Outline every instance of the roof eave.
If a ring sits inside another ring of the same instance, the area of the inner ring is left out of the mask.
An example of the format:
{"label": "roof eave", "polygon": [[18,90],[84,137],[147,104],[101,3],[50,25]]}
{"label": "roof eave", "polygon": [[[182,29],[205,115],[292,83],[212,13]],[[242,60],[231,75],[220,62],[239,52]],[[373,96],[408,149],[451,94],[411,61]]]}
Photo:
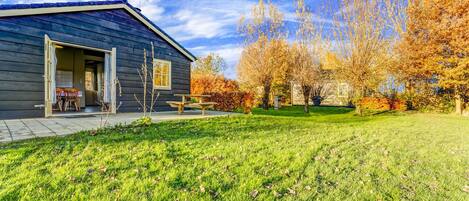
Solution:
{"label": "roof eave", "polygon": [[56,13],[78,12],[82,11],[99,10],[124,9],[154,32],[161,37],[175,48],[190,60],[193,62],[197,60],[195,56],[183,47],[162,30],[154,24],[142,14],[138,11],[131,5],[127,3],[121,2],[123,3],[109,4],[83,5],[72,6],[50,7],[27,8],[21,9],[14,9],[0,10],[0,17],[6,17],[21,16],[34,15]]}

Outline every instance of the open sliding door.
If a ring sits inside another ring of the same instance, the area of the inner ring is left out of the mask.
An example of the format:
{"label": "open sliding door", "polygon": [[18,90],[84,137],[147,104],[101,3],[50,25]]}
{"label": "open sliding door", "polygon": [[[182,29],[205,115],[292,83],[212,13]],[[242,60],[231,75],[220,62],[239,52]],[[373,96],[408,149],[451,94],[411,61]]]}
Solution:
{"label": "open sliding door", "polygon": [[44,78],[45,86],[44,90],[45,92],[44,96],[45,100],[44,106],[45,112],[45,117],[49,117],[52,116],[52,104],[54,103],[55,95],[55,86],[51,86],[56,84],[55,83],[55,49],[51,40],[48,35],[45,35],[44,46],[45,51],[44,54]]}
{"label": "open sliding door", "polygon": [[111,89],[111,111],[114,115],[117,111],[117,103],[116,105],[117,99],[116,86],[118,83],[117,76],[116,76],[117,52],[116,48],[112,48],[110,62],[111,62],[110,66],[111,70],[111,78],[112,82]]}
{"label": "open sliding door", "polygon": [[117,109],[116,101],[116,87],[118,80],[117,82],[116,71],[116,48],[112,48],[112,51],[108,52],[105,53],[104,66],[104,89],[103,102],[109,105],[110,109],[109,107],[111,113],[116,113]]}

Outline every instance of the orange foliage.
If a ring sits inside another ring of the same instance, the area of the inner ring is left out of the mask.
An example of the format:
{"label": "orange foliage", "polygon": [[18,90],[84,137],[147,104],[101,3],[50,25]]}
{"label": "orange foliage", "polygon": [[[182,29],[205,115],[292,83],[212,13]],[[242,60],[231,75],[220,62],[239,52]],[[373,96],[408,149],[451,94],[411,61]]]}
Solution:
{"label": "orange foliage", "polygon": [[406,106],[406,102],[403,100],[398,99],[380,98],[366,97],[361,99],[360,103],[364,110],[377,110],[381,111],[392,110],[404,111],[407,109]]}
{"label": "orange foliage", "polygon": [[238,109],[243,108],[244,113],[251,113],[251,110],[255,103],[255,99],[253,94],[248,92],[240,92],[238,83],[236,81],[227,79],[220,75],[206,74],[201,74],[197,73],[192,75],[191,84],[191,94],[198,94],[211,95],[210,100],[219,104],[215,105],[215,110],[232,112]]}
{"label": "orange foliage", "polygon": [[240,108],[242,108],[244,113],[248,114],[251,113],[252,108],[254,105],[254,96],[252,93],[246,92],[214,92],[208,94],[212,96],[210,97],[210,101],[218,103],[215,107],[216,110],[230,112],[234,111]]}
{"label": "orange foliage", "polygon": [[228,92],[239,91],[239,87],[237,82],[236,81],[227,79],[220,75],[211,75],[193,74],[191,80],[191,94],[206,94],[214,92]]}

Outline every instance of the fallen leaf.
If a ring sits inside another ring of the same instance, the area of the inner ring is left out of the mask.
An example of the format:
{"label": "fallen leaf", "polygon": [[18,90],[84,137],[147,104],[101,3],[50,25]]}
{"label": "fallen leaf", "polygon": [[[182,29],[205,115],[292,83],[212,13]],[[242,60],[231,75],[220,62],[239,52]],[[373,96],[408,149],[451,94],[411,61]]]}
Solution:
{"label": "fallen leaf", "polygon": [[464,186],[463,191],[467,193],[469,193],[469,186],[465,185],[467,186]]}
{"label": "fallen leaf", "polygon": [[100,166],[99,170],[103,173],[105,173],[107,170],[108,169],[104,166]]}
{"label": "fallen leaf", "polygon": [[251,197],[256,198],[258,194],[258,192],[259,191],[255,190],[250,193]]}
{"label": "fallen leaf", "polygon": [[288,188],[286,189],[288,190],[290,194],[295,195],[296,193],[296,191],[292,190],[294,189]]}
{"label": "fallen leaf", "polygon": [[273,191],[274,196],[277,197],[281,197],[282,195],[283,194],[276,192],[278,191]]}

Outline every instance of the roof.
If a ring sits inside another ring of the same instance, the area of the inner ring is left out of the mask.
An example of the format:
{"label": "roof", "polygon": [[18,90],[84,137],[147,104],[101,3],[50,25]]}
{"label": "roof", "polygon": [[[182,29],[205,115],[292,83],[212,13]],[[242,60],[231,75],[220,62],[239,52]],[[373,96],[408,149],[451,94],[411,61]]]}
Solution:
{"label": "roof", "polygon": [[165,32],[142,14],[139,9],[136,8],[131,5],[125,0],[111,0],[107,1],[76,2],[54,3],[30,4],[22,4],[0,5],[0,17],[20,16],[44,14],[55,13],[78,12],[82,11],[99,10],[120,9],[124,9],[130,13],[133,16],[144,24],[150,29],[160,36],[174,47],[184,55],[192,61],[196,61],[196,57],[177,42]]}

